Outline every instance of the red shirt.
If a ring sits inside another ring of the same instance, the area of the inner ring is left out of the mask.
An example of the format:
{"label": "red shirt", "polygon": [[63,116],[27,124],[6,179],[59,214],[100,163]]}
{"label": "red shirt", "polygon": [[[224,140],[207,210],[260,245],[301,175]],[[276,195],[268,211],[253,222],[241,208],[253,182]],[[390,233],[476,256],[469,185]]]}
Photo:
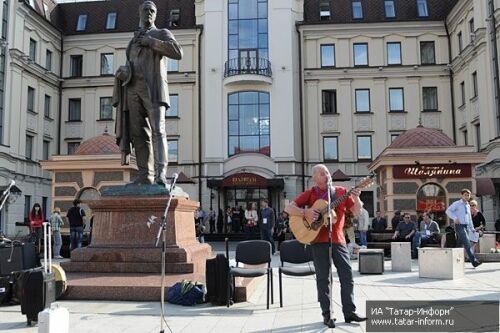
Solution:
{"label": "red shirt", "polygon": [[43,223],[43,218],[42,214],[38,215],[31,215],[30,213],[30,224],[32,228],[41,228]]}
{"label": "red shirt", "polygon": [[[336,244],[346,244],[343,230],[344,226],[344,220],[346,209],[351,210],[355,203],[351,196],[350,196],[340,204],[335,210],[337,217],[337,222],[333,225],[332,234],[332,242]],[[326,195],[326,189],[322,190],[316,186],[299,195],[293,200],[299,208],[304,208],[305,206],[312,207],[315,201],[319,199],[323,199]],[[323,226],[320,231],[314,243],[323,243],[328,242],[328,229]],[[335,186],[335,190],[336,198],[338,198],[345,194],[348,191],[343,187]]]}

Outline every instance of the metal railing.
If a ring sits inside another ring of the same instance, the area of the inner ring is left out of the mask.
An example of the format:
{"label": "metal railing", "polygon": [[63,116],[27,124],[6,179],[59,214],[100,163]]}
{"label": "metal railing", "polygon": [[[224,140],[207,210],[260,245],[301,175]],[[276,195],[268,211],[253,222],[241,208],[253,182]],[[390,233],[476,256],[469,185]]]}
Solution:
{"label": "metal railing", "polygon": [[252,74],[257,75],[261,75],[271,77],[272,75],[271,64],[269,60],[265,58],[247,57],[232,59],[226,61],[224,75],[224,77],[228,77],[236,75]]}

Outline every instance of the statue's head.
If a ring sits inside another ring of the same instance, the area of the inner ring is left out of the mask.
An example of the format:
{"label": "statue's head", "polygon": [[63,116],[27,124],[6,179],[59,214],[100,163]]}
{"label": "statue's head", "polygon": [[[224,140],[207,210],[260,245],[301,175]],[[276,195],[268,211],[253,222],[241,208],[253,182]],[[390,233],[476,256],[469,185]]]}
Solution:
{"label": "statue's head", "polygon": [[148,27],[153,26],[156,19],[157,8],[154,2],[149,0],[146,0],[141,4],[139,8],[140,26],[143,27]]}

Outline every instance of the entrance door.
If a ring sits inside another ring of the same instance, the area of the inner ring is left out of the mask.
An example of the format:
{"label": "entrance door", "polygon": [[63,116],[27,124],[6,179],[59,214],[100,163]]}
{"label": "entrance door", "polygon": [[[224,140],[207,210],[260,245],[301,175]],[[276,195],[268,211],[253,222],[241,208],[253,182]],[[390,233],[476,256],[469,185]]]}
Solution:
{"label": "entrance door", "polygon": [[258,68],[258,64],[257,51],[256,49],[242,49],[240,50],[239,51],[239,67],[241,71],[241,72],[252,73],[256,73]]}
{"label": "entrance door", "polygon": [[446,206],[446,197],[444,189],[440,185],[432,183],[429,183],[422,186],[419,190],[417,194],[417,213],[429,212],[431,214],[431,218],[438,223],[440,227],[444,227],[446,223],[446,216],[445,212]]}

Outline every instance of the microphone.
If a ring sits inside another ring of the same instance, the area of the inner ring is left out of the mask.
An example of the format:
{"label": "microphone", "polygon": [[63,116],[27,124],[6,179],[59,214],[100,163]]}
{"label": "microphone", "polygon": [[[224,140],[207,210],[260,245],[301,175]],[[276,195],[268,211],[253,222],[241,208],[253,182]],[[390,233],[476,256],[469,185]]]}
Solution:
{"label": "microphone", "polygon": [[172,175],[172,179],[170,185],[170,191],[173,191],[175,189],[176,183],[177,180],[179,175],[177,174],[179,173],[175,173]]}

